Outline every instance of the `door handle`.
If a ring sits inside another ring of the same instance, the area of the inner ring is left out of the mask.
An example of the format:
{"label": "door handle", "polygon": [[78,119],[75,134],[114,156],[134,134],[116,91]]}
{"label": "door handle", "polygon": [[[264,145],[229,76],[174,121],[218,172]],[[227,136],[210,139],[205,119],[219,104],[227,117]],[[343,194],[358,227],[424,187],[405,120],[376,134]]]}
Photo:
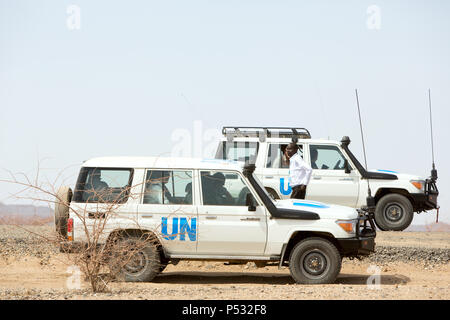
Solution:
{"label": "door handle", "polygon": [[260,221],[260,218],[242,218],[239,220],[244,221]]}
{"label": "door handle", "polygon": [[105,213],[99,212],[88,212],[88,218],[91,219],[101,219],[105,218]]}
{"label": "door handle", "polygon": [[217,216],[206,216],[206,219],[213,220],[213,219],[217,219]]}
{"label": "door handle", "polygon": [[316,180],[320,180],[323,178],[319,176],[313,176],[313,179]]}
{"label": "door handle", "polygon": [[151,218],[154,216],[150,214],[142,214],[141,217],[144,218]]}
{"label": "door handle", "polygon": [[353,181],[353,178],[340,178],[339,181]]}
{"label": "door handle", "polygon": [[273,176],[265,176],[265,179],[272,179],[275,177]]}

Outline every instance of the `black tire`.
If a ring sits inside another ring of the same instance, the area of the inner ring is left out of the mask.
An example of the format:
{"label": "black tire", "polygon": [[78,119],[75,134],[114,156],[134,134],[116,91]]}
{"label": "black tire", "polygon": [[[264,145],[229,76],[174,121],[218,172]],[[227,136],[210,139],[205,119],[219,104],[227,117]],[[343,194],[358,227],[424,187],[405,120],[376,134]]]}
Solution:
{"label": "black tire", "polygon": [[[156,243],[146,241],[141,238],[127,238],[119,241],[118,245],[114,245],[112,255],[114,257],[110,262],[110,268],[112,272],[118,280],[128,282],[150,282],[159,274],[161,266],[160,256],[158,251],[158,247]],[[126,263],[116,257],[120,256],[126,255]],[[120,255],[126,250],[127,253]],[[135,252],[130,252],[131,249]]]}
{"label": "black tire", "polygon": [[386,231],[401,231],[407,228],[411,223],[413,219],[414,214],[412,205],[408,198],[402,195],[398,194],[389,194],[382,197],[378,202],[376,206],[375,213],[375,221],[377,225],[381,230]]}
{"label": "black tire", "polygon": [[289,260],[289,267],[291,275],[297,284],[325,284],[334,283],[341,269],[341,256],[335,245],[329,241],[322,238],[314,237],[305,239],[296,244],[291,252]]}
{"label": "black tire", "polygon": [[72,192],[71,187],[63,186],[58,189],[55,203],[54,216],[55,227],[57,232],[61,237],[66,238],[67,236],[67,223],[69,216],[69,208],[72,197]]}
{"label": "black tire", "polygon": [[159,268],[159,273],[163,272],[167,266],[167,264],[162,263]]}

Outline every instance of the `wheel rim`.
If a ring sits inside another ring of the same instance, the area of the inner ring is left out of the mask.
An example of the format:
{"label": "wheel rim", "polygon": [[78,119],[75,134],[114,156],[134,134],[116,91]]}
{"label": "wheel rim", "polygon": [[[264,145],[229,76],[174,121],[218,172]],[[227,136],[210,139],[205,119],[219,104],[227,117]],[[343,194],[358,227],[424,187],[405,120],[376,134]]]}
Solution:
{"label": "wheel rim", "polygon": [[137,252],[131,256],[130,260],[123,268],[124,272],[129,275],[133,276],[137,276],[144,272],[145,268],[146,269],[149,262],[149,259],[146,253],[142,251]]}
{"label": "wheel rim", "polygon": [[384,214],[384,216],[387,222],[394,223],[398,223],[402,221],[402,220],[405,215],[405,210],[401,205],[397,204],[390,204],[385,207]]}
{"label": "wheel rim", "polygon": [[328,256],[323,252],[317,249],[316,249],[305,252],[301,258],[301,267],[303,272],[307,277],[311,279],[315,279],[322,278],[328,272],[330,268],[330,264]]}

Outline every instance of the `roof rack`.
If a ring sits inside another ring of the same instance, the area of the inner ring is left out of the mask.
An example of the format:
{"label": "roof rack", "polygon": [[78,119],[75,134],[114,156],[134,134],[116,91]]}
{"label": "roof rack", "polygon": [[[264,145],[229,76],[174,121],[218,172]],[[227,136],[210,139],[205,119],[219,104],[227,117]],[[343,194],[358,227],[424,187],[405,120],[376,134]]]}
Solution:
{"label": "roof rack", "polygon": [[287,138],[291,138],[295,143],[299,139],[310,139],[311,135],[309,131],[305,128],[279,127],[231,127],[225,126],[222,130],[222,134],[226,136],[228,141],[232,142],[234,137],[259,137],[261,142],[264,142],[266,138],[274,137]]}

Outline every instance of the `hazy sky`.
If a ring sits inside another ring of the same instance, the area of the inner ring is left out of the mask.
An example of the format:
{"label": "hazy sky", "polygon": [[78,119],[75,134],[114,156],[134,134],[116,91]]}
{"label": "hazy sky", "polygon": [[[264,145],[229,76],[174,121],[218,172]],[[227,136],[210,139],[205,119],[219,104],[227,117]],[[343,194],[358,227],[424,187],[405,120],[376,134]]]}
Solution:
{"label": "hazy sky", "polygon": [[[445,160],[449,155],[450,128],[448,124],[450,97],[450,1],[274,1],[196,1],[80,1],[0,0],[0,178],[6,177],[6,171],[33,173],[40,159],[43,177],[54,178],[61,169],[73,166],[64,173],[71,185],[82,161],[97,156],[170,154],[175,143],[171,137],[178,129],[193,131],[194,121],[199,120],[204,130],[219,129],[224,125],[271,126],[306,126],[314,137],[338,139],[348,134],[353,141],[351,147],[362,161],[358,121],[354,90],[358,87],[363,118],[369,167],[428,176],[431,168],[431,154],[427,89],[432,89],[436,163],[439,175],[441,219],[450,222],[450,200],[446,196],[450,190],[450,171]],[[16,202],[8,195],[18,189],[8,184],[0,184],[0,202]],[[415,217],[413,224],[435,221],[435,211]]]}

